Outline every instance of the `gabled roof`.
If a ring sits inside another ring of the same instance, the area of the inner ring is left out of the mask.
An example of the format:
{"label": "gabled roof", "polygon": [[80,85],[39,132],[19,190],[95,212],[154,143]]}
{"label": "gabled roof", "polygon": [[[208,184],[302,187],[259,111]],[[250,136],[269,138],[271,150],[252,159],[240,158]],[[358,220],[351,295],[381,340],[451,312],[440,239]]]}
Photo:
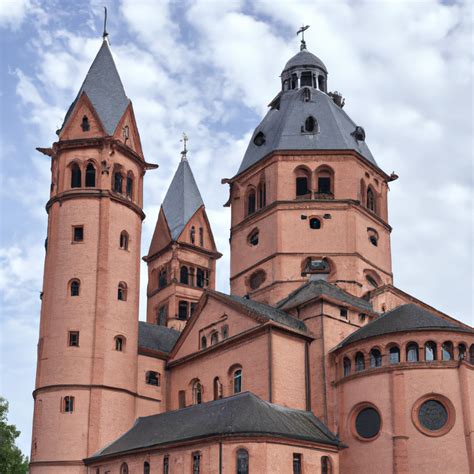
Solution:
{"label": "gabled roof", "polygon": [[310,281],[304,284],[291,293],[284,299],[278,302],[276,307],[282,310],[287,310],[301,305],[311,300],[324,295],[360,309],[367,312],[373,312],[372,304],[367,300],[351,295],[340,288],[323,280],[317,280],[313,281]]}
{"label": "gabled roof", "polygon": [[193,175],[191,168],[187,159],[182,159],[174,176],[163,202],[162,206],[170,231],[173,241],[178,238],[188,222],[200,207],[204,205],[201,195]]}
{"label": "gabled roof", "polygon": [[444,330],[474,333],[474,329],[470,329],[456,324],[438,316],[415,304],[404,304],[384,314],[356,331],[341,342],[336,348],[340,348],[352,343],[369,338],[392,333],[433,330]]}
{"label": "gabled roof", "polygon": [[[241,173],[275,151],[294,150],[352,150],[358,153],[373,165],[378,166],[365,141],[359,141],[351,134],[355,131],[356,125],[341,107],[335,104],[332,98],[327,94],[318,90],[311,88],[311,100],[304,101],[304,89],[286,91],[281,94],[279,108],[271,108],[255,130],[237,174]],[[305,124],[305,120],[312,115],[317,121],[319,129],[317,133],[304,133],[300,130]],[[265,143],[259,146],[254,143],[254,138],[260,131],[265,135]]]}
{"label": "gabled roof", "polygon": [[169,444],[218,436],[269,436],[317,443],[337,447],[342,445],[336,436],[317,418],[310,412],[288,408],[269,403],[249,392],[245,392],[229,397],[161,414],[138,418],[134,426],[122,436],[86,460],[88,464],[107,456],[117,455],[139,449],[165,446]]}
{"label": "gabled roof", "polygon": [[138,347],[162,352],[168,354],[174,346],[180,334],[181,333],[168,327],[147,323],[143,321],[139,321],[138,343]]}
{"label": "gabled roof", "polygon": [[130,101],[127,97],[115,64],[107,41],[104,40],[101,47],[88,72],[76,98],[69,108],[64,120],[62,127],[66,124],[74,108],[82,93],[86,93],[104,127],[108,135],[113,135],[118,123],[123,115]]}
{"label": "gabled roof", "polygon": [[234,295],[228,295],[216,291],[212,291],[211,294],[213,293],[224,299],[228,300],[231,303],[236,303],[251,312],[266,319],[273,321],[303,332],[309,332],[304,322],[275,307],[246,298]]}

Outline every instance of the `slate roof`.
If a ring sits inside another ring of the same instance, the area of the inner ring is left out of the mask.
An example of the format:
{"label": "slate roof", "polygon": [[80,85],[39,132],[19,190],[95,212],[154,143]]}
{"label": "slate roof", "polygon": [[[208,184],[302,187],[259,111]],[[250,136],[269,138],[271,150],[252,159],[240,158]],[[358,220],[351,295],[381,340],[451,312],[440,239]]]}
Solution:
{"label": "slate roof", "polygon": [[431,330],[444,330],[474,333],[474,329],[464,327],[442,318],[415,304],[404,304],[390,311],[375,319],[349,336],[340,343],[337,348],[343,347],[351,343],[373,337],[392,333]]}
{"label": "slate roof", "polygon": [[302,50],[290,59],[286,64],[283,71],[296,67],[303,67],[307,66],[312,67],[317,67],[327,72],[326,66],[324,64],[318,57],[306,50]]}
{"label": "slate roof", "polygon": [[[271,108],[255,130],[237,174],[241,173],[274,151],[283,150],[353,150],[357,152],[373,165],[378,166],[365,141],[359,141],[351,134],[355,131],[356,125],[343,109],[336,105],[330,96],[318,90],[311,88],[311,101],[303,101],[304,87],[303,89],[286,91],[281,94],[279,109]],[[319,129],[317,133],[302,133],[301,128],[308,116],[313,116],[317,121]],[[265,135],[265,143],[259,146],[254,143],[254,138],[260,131]]]}
{"label": "slate roof", "polygon": [[245,392],[229,397],[161,414],[138,418],[133,427],[119,438],[85,461],[90,463],[109,455],[116,455],[138,449],[163,446],[173,443],[205,438],[218,435],[236,435],[271,436],[318,443],[334,446],[342,446],[338,439],[313,413],[284,407],[269,403],[249,392]]}
{"label": "slate roof", "polygon": [[187,159],[182,159],[174,176],[166,195],[162,205],[163,209],[170,231],[171,236],[173,240],[177,239],[190,219],[199,208],[204,205],[201,195],[193,175],[191,168]]}
{"label": "slate roof", "polygon": [[314,298],[324,295],[356,307],[364,311],[373,312],[372,304],[367,300],[353,296],[338,287],[323,280],[316,280],[307,282],[291,293],[284,299],[277,303],[276,307],[282,310],[286,310],[300,305]]}
{"label": "slate roof", "polygon": [[107,41],[104,40],[101,47],[88,72],[76,98],[68,110],[63,123],[63,128],[67,121],[82,93],[85,92],[95,109],[108,135],[113,135],[120,119],[123,115],[130,101],[125,94],[124,88],[117,70]]}
{"label": "slate roof", "polygon": [[168,327],[147,323],[139,320],[138,345],[141,348],[149,349],[166,353],[170,353],[176,342],[180,334],[181,333]]}
{"label": "slate roof", "polygon": [[309,332],[304,322],[295,318],[278,308],[246,298],[234,295],[228,295],[216,291],[215,293],[228,300],[239,304],[254,313],[262,317],[298,330],[304,332]]}

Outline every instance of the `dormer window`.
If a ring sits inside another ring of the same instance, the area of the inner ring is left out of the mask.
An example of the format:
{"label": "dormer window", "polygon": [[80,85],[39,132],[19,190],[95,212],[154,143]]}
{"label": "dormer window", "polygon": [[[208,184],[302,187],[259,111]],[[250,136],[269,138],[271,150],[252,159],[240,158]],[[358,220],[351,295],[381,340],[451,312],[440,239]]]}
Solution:
{"label": "dormer window", "polygon": [[83,132],[86,132],[90,130],[90,124],[87,116],[85,114],[82,119],[81,126],[81,130],[82,128]]}
{"label": "dormer window", "polygon": [[303,91],[303,98],[304,102],[309,102],[311,99],[311,92],[309,88],[304,88]]}
{"label": "dormer window", "polygon": [[256,146],[262,146],[266,141],[265,134],[264,136],[263,132],[258,132],[253,141]]}
{"label": "dormer window", "polygon": [[305,125],[304,128],[305,132],[313,133],[314,132],[317,130],[317,124],[316,120],[313,116],[309,116],[305,121]]}

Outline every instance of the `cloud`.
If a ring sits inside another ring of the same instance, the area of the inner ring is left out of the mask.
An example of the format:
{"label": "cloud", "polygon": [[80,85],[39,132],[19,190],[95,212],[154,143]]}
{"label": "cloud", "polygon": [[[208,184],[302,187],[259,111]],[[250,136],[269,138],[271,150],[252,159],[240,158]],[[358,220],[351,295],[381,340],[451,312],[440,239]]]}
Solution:
{"label": "cloud", "polygon": [[0,4],[0,27],[7,27],[16,30],[20,27],[24,20],[28,12],[28,10],[31,6],[30,0],[3,0]]}

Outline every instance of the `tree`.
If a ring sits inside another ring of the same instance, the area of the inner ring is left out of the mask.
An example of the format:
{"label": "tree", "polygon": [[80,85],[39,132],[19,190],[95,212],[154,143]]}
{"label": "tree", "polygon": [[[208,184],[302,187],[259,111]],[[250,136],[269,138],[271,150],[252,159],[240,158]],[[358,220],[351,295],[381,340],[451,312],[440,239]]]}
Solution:
{"label": "tree", "polygon": [[24,474],[28,473],[28,458],[22,454],[21,450],[15,445],[15,440],[20,434],[15,425],[11,425],[7,423],[8,405],[8,401],[4,398],[0,396],[0,472],[3,474]]}

